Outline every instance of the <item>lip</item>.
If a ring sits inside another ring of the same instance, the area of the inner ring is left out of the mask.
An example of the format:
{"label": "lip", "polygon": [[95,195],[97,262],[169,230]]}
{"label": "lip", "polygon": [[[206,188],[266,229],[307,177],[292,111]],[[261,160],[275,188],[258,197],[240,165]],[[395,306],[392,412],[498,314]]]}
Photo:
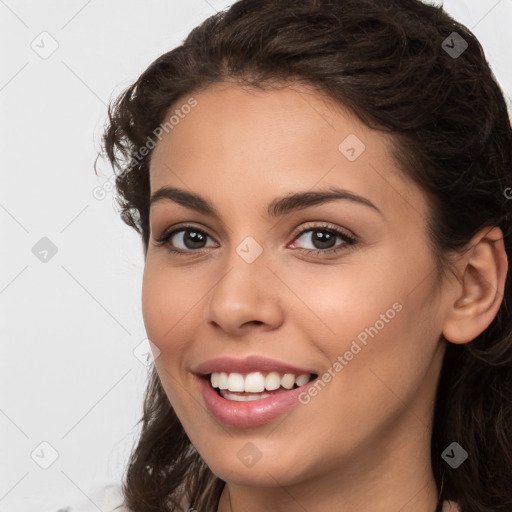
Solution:
{"label": "lip", "polygon": [[314,385],[318,377],[299,387],[286,391],[280,392],[269,397],[257,400],[243,402],[225,399],[214,390],[206,376],[196,375],[195,377],[198,382],[206,406],[212,416],[217,420],[225,425],[244,428],[265,424],[280,416],[299,404],[299,395],[307,390],[309,386]]}
{"label": "lip", "polygon": [[257,371],[266,372],[275,371],[279,373],[291,373],[297,376],[305,373],[318,375],[317,371],[305,368],[300,368],[278,360],[257,356],[250,356],[243,359],[238,359],[230,357],[221,357],[208,360],[198,365],[192,372],[201,377],[215,372],[238,373],[244,374]]}

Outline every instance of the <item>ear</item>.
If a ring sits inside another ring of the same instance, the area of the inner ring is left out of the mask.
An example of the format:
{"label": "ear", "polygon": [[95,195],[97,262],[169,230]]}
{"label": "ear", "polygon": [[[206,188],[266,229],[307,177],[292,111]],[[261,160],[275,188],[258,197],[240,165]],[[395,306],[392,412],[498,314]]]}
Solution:
{"label": "ear", "polygon": [[473,237],[468,245],[469,249],[465,252],[456,265],[458,273],[461,277],[455,286],[443,325],[443,335],[448,341],[458,344],[466,343],[474,339],[488,327],[495,317],[502,303],[508,266],[508,261],[503,240],[503,233],[499,227],[486,227]]}

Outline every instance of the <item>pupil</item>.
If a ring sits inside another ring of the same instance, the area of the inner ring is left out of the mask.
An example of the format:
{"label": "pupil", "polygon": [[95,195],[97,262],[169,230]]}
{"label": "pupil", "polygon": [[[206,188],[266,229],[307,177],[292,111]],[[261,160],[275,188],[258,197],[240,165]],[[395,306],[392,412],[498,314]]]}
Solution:
{"label": "pupil", "polygon": [[[328,243],[331,242],[336,239],[333,235],[325,231],[314,231],[313,242],[313,243],[318,242],[320,246],[319,248],[323,248],[323,249],[333,247],[331,246],[333,245]],[[327,246],[324,245],[327,243]]]}
{"label": "pupil", "polygon": [[[194,231],[187,231],[188,235],[189,236],[185,235],[184,240],[184,241],[188,248],[200,248],[202,243],[204,242],[204,238],[202,234]],[[198,239],[200,240],[198,242],[197,239]],[[196,240],[194,240],[195,237]]]}

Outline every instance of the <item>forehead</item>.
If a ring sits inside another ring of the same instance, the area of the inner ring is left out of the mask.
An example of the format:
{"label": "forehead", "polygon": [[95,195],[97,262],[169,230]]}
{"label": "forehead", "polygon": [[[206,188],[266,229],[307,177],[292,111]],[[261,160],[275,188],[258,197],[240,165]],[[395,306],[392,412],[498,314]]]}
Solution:
{"label": "forehead", "polygon": [[[213,202],[232,202],[237,199],[242,204],[252,204],[294,191],[337,186],[367,197],[382,210],[392,208],[411,209],[411,205],[422,214],[426,214],[425,198],[419,189],[399,174],[391,152],[391,140],[388,135],[369,128],[347,109],[310,88],[297,85],[266,90],[243,88],[235,84],[222,83],[197,92],[176,102],[168,112],[166,119],[173,115],[175,123],[157,144],[153,152],[150,169],[151,193],[166,185],[187,188],[211,198]],[[180,110],[191,98],[197,102],[193,108]]]}

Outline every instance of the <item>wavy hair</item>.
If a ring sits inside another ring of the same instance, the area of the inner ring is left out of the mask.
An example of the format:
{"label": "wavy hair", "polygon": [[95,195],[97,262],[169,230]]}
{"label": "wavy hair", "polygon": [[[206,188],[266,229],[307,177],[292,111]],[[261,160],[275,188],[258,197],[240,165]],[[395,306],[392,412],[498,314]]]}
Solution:
{"label": "wavy hair", "polygon": [[[230,81],[263,90],[293,84],[309,85],[352,111],[369,127],[389,133],[393,143],[393,156],[401,172],[419,186],[429,200],[429,242],[441,275],[450,265],[449,254],[461,252],[480,228],[500,226],[508,258],[512,257],[511,207],[505,190],[512,185],[512,128],[505,98],[487,62],[482,47],[471,31],[448,15],[442,7],[411,0],[240,0],[193,29],[180,46],[160,56],[110,104],[101,146],[116,174],[117,200],[123,221],[141,234],[144,256],[149,242],[149,164],[157,130],[180,101],[185,104],[193,94],[213,84]],[[512,291],[509,271],[501,307],[489,327],[471,342],[461,345],[448,343],[437,390],[431,441],[431,463],[441,500],[454,500],[463,512],[510,512],[512,508]],[[225,482],[214,475],[195,450],[170,404],[153,365],[145,395],[140,436],[131,453],[122,486],[126,506],[137,512],[176,511],[191,507],[204,512],[215,512]],[[455,440],[469,453],[469,458],[455,470],[441,459],[442,451]],[[455,31],[468,45],[459,56],[450,51]]]}

